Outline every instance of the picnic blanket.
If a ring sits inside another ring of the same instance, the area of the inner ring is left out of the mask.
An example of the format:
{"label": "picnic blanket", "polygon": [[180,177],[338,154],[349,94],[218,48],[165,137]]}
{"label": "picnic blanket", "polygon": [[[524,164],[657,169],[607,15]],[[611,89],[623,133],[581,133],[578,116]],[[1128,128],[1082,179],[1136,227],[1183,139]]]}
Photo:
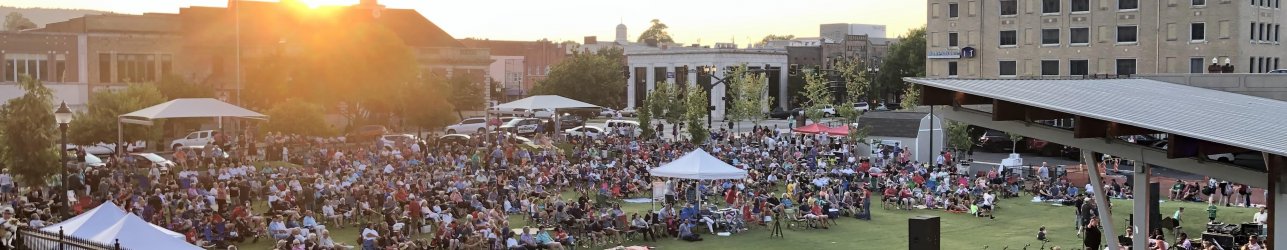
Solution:
{"label": "picnic blanket", "polygon": [[624,199],[621,201],[628,203],[648,203],[652,201],[650,198],[631,198],[629,199]]}

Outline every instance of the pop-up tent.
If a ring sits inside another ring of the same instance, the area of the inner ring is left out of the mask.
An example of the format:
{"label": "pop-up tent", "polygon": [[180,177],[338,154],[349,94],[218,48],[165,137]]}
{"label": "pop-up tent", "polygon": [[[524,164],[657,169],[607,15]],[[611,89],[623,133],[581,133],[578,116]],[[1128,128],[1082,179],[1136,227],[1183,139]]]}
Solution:
{"label": "pop-up tent", "polygon": [[849,131],[850,129],[849,125],[843,125],[841,126],[828,128],[825,132],[830,136],[841,136],[841,137],[849,135]]}
{"label": "pop-up tent", "polygon": [[188,243],[184,239],[184,235],[147,222],[132,214],[127,213],[115,204],[109,201],[95,208],[60,223],[44,227],[39,230],[56,233],[62,230],[65,235],[108,245],[115,244],[119,238],[122,247],[128,249],[202,249]]}
{"label": "pop-up tent", "polygon": [[559,119],[561,110],[590,109],[598,110],[600,106],[595,105],[556,95],[537,95],[506,103],[495,106],[492,108],[501,110],[510,109],[524,109],[528,110],[539,109],[546,109],[553,111],[555,118],[553,123],[555,131],[561,131]]}
{"label": "pop-up tent", "polygon": [[267,119],[267,116],[244,108],[211,98],[187,98],[173,100],[129,113],[118,116],[118,138],[117,145],[123,145],[123,123],[128,123],[149,126],[153,125],[153,120],[173,118],[198,118],[202,117],[219,118],[222,124],[222,118],[227,117],[259,119]]}
{"label": "pop-up tent", "polygon": [[793,131],[797,133],[814,134],[825,132],[830,128],[822,124],[818,123],[808,125],[799,127],[793,129]]}
{"label": "pop-up tent", "polygon": [[741,179],[747,177],[747,170],[739,169],[713,156],[701,149],[697,149],[675,160],[660,167],[649,170],[652,176],[702,180]]}
{"label": "pop-up tent", "polygon": [[62,222],[44,227],[39,230],[56,233],[62,230],[65,235],[81,238],[89,238],[106,229],[121,219],[126,213],[111,201],[107,201],[99,206]]}
{"label": "pop-up tent", "polygon": [[201,248],[186,242],[183,235],[172,231],[157,227],[132,214],[127,214],[104,230],[100,231],[97,235],[87,238],[90,241],[108,244],[113,244],[119,241],[122,247],[128,249],[169,249],[182,250],[187,249],[200,250]]}

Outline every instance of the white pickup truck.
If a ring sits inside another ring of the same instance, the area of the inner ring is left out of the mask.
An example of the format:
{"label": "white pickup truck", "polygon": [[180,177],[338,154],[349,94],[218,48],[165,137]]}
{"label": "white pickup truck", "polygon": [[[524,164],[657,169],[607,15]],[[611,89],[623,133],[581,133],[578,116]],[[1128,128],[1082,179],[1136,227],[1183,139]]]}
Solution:
{"label": "white pickup truck", "polygon": [[200,131],[193,131],[183,138],[173,140],[170,144],[172,150],[176,151],[183,147],[199,146],[203,146],[213,141],[215,136],[218,132],[214,130],[204,130]]}

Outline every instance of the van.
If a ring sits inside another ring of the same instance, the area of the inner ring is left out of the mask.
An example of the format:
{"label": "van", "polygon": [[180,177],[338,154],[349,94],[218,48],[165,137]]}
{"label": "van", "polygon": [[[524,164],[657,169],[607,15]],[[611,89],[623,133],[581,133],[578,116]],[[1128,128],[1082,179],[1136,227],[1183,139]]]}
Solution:
{"label": "van", "polygon": [[[637,121],[625,120],[607,120],[604,124],[603,129],[608,133],[614,133],[618,135],[624,135],[622,131],[634,131],[628,135],[631,136],[638,135],[642,134],[642,129]],[[632,130],[626,130],[628,129],[634,129]]]}

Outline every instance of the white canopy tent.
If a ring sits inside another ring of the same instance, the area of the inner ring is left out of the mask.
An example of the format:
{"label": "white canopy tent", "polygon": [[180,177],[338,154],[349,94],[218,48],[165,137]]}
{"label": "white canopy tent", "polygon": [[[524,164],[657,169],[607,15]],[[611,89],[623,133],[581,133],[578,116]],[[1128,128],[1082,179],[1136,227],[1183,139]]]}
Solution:
{"label": "white canopy tent", "polygon": [[180,118],[197,118],[201,117],[220,118],[220,127],[222,127],[222,117],[232,117],[258,119],[267,119],[268,116],[212,98],[186,98],[173,100],[126,114],[118,116],[118,138],[117,145],[123,145],[123,123],[127,123],[151,126],[156,119]]}
{"label": "white canopy tent", "polygon": [[155,226],[132,214],[127,214],[116,222],[97,234],[85,239],[95,242],[107,244],[115,244],[118,240],[122,247],[129,249],[169,249],[180,250],[189,249],[198,250],[203,248],[188,243],[184,239],[184,235],[162,228]]}
{"label": "white canopy tent", "polygon": [[89,238],[106,229],[119,220],[125,215],[124,211],[109,200],[99,206],[62,222],[44,227],[39,230],[55,233],[62,229],[64,234],[80,238]]}
{"label": "white canopy tent", "polygon": [[[184,241],[184,235],[147,222],[132,214],[127,213],[109,200],[95,208],[62,222],[44,227],[39,230],[56,233],[60,230],[66,235],[108,245],[115,244],[118,238],[123,247],[131,249],[201,249]],[[160,246],[165,248],[153,248],[153,246]]]}
{"label": "white canopy tent", "polygon": [[654,168],[648,171],[654,176],[678,178],[684,179],[707,180],[740,179],[747,177],[747,171],[742,169],[737,168],[713,156],[701,149],[697,149],[681,157],[660,167]]}
{"label": "white canopy tent", "polygon": [[599,109],[600,106],[595,105],[560,96],[556,95],[537,95],[506,103],[497,105],[492,108],[497,109],[517,109],[519,108],[528,110],[539,109],[548,109],[554,113],[554,128],[556,132],[561,131],[559,119],[561,115],[560,110],[575,109]]}

